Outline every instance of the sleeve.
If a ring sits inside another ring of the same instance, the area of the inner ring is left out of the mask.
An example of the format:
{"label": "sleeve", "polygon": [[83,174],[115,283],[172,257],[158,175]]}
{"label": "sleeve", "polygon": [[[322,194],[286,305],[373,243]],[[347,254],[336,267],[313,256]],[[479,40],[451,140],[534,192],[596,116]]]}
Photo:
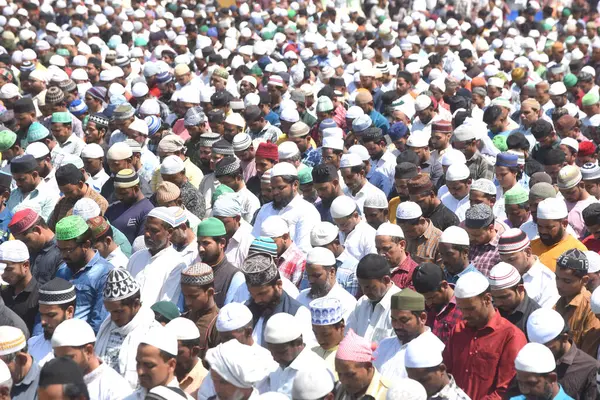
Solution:
{"label": "sleeve", "polygon": [[103,289],[105,285],[107,279],[108,273],[108,268],[99,278],[96,283],[95,288],[94,304],[92,304],[90,308],[90,312],[88,316],[88,322],[93,329],[95,334],[97,334],[101,324],[108,315],[108,313],[104,306],[103,299]]}
{"label": "sleeve", "polygon": [[[242,272],[238,270],[233,276],[228,289],[226,295],[224,302],[224,305],[234,302],[236,298],[240,298],[236,294],[241,286],[245,284],[245,278]],[[241,292],[239,296],[243,296]],[[241,302],[243,302],[247,299],[245,299]]]}
{"label": "sleeve", "polygon": [[[54,214],[54,210],[55,210],[59,200],[59,196],[58,195],[54,196],[52,195],[47,197],[41,206],[41,215],[44,220],[48,220],[49,219],[51,214]],[[55,225],[58,221],[54,221]]]}
{"label": "sleeve", "polygon": [[[515,369],[514,362],[518,353],[525,345],[527,341],[523,333],[514,326],[512,335],[505,343],[499,362],[497,369],[497,375],[495,381],[495,390],[488,395],[483,397],[482,400],[498,400],[502,399],[510,385],[516,373]],[[446,348],[450,347],[450,343]]]}
{"label": "sleeve", "polygon": [[358,320],[357,311],[360,305],[360,301],[359,301],[352,312],[350,314],[348,318],[348,320],[346,324],[345,333],[347,333],[351,328],[355,331],[357,330],[358,322]]}
{"label": "sleeve", "polygon": [[[590,371],[586,380],[585,387],[583,393],[582,400],[598,400],[598,390],[596,380],[596,369]],[[597,367],[600,367],[599,363],[597,362]]]}
{"label": "sleeve", "polygon": [[159,301],[170,301],[175,302],[179,299],[180,289],[180,284],[181,272],[185,267],[185,263],[180,262],[170,273],[163,284],[161,292],[159,296]]}
{"label": "sleeve", "polygon": [[320,216],[318,212],[315,207],[311,205],[312,209],[307,209],[305,215],[299,215],[299,218],[296,224],[296,233],[294,239],[294,241],[302,251],[306,254],[312,249],[310,242],[310,233],[315,225],[320,221]]}

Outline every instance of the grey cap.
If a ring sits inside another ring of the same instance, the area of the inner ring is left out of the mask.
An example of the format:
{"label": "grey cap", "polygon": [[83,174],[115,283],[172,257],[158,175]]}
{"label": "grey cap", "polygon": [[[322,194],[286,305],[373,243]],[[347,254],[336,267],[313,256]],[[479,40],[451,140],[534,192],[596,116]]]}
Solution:
{"label": "grey cap", "polygon": [[556,198],[557,193],[555,189],[551,184],[544,182],[539,182],[532,186],[529,193],[530,198],[534,197],[542,199],[552,198]]}

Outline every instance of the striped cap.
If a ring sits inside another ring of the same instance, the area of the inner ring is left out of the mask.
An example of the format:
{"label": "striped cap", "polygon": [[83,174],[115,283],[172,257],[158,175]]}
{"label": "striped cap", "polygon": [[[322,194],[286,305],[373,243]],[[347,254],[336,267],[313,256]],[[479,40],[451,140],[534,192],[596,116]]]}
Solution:
{"label": "striped cap", "polygon": [[214,274],[212,268],[208,265],[201,262],[197,262],[188,267],[182,271],[181,276],[181,284],[188,285],[199,286],[203,286],[214,282]]}
{"label": "striped cap", "polygon": [[74,285],[62,278],[55,278],[42,285],[39,289],[39,304],[51,305],[66,304],[75,301],[76,297],[76,293]]}
{"label": "striped cap", "polygon": [[530,241],[526,233],[518,228],[513,228],[506,231],[500,236],[498,244],[498,252],[501,254],[510,254],[522,251],[526,249],[530,245]]}
{"label": "striped cap", "polygon": [[248,253],[249,255],[259,253],[266,254],[271,256],[275,258],[277,257],[277,246],[273,239],[269,237],[258,237],[252,241],[251,245],[250,245]]}
{"label": "striped cap", "polygon": [[106,128],[109,124],[109,119],[104,115],[100,113],[96,113],[98,114],[93,114],[89,116],[89,121],[87,122],[93,122],[97,126]]}
{"label": "striped cap", "polygon": [[521,276],[515,267],[509,264],[504,262],[500,262],[493,267],[490,272],[488,278],[490,288],[496,290],[500,290],[514,287],[520,283]]}
{"label": "striped cap", "polygon": [[137,173],[131,169],[123,169],[117,173],[114,180],[114,184],[115,188],[129,188],[134,186],[139,185],[140,181]]}

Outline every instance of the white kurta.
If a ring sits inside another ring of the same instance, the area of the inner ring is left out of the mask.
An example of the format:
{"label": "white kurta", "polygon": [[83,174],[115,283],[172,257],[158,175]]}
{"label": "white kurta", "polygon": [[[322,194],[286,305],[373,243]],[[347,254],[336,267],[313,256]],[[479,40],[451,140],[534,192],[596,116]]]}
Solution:
{"label": "white kurta", "polygon": [[109,254],[106,259],[109,262],[116,268],[126,268],[129,261],[128,257],[123,253],[120,247],[117,247],[114,251]]}
{"label": "white kurta", "polygon": [[182,257],[186,265],[186,266],[190,266],[198,257],[199,256],[198,247],[196,240],[193,240],[191,243],[186,246],[183,250],[179,251],[180,256]]}
{"label": "white kurta", "polygon": [[396,158],[392,152],[385,151],[381,158],[377,160],[370,159],[371,168],[375,168],[375,170],[381,173],[390,179],[392,183],[394,180],[395,174]]}
{"label": "white kurta", "polygon": [[171,245],[152,256],[148,249],[143,249],[133,254],[130,259],[128,264],[127,269],[140,285],[141,291],[141,300],[142,304],[151,305],[159,301],[170,301],[177,302],[180,294],[180,277],[181,271],[187,266],[181,256]]}
{"label": "white kurta", "polygon": [[351,314],[346,325],[346,333],[349,329],[353,329],[359,335],[371,342],[379,342],[384,339],[395,335],[391,322],[390,312],[391,308],[391,296],[401,291],[397,286],[392,285],[381,300],[373,308],[373,304],[365,294],[358,301],[356,307]]}
{"label": "white kurta", "polygon": [[229,262],[238,268],[242,268],[241,267],[248,254],[249,248],[254,238],[252,234],[253,226],[241,218],[240,222],[240,226],[238,229],[229,241],[225,250],[225,254]]}
{"label": "white kurta", "polygon": [[261,207],[260,202],[258,198],[249,190],[244,186],[238,193],[237,191],[239,202],[240,200],[242,210],[241,215],[244,220],[248,223],[251,223],[257,210]]}
{"label": "white kurta", "polygon": [[50,340],[45,339],[43,334],[31,337],[27,342],[28,348],[29,353],[37,363],[41,366],[53,358],[53,351],[52,346]]}
{"label": "white kurta", "polygon": [[377,196],[383,199],[387,199],[387,197],[383,191],[372,184],[368,181],[366,181],[363,187],[354,195],[347,187],[343,189],[344,194],[353,199],[356,203],[361,213],[363,213],[364,205],[365,202],[368,197],[373,197]]}
{"label": "white kurta", "polygon": [[525,289],[528,296],[539,304],[542,308],[553,308],[560,297],[557,288],[555,274],[550,269],[540,262],[536,255],[536,261],[529,270],[522,276]]}
{"label": "white kurta", "polygon": [[[339,300],[342,308],[343,317],[345,321],[348,321],[349,316],[351,312],[355,309],[357,302],[356,298],[349,293],[344,289],[336,282],[335,282],[331,289],[324,298],[333,298]],[[302,290],[296,300],[306,307],[310,309],[308,304],[314,299],[309,296],[310,292],[310,288]]]}
{"label": "white kurta", "polygon": [[199,191],[200,193],[204,194],[206,215],[211,215],[212,207],[212,196],[213,192],[220,184],[219,180],[216,178],[214,172],[209,174],[205,175],[200,184]]}
{"label": "white kurta", "polygon": [[131,394],[132,390],[126,380],[113,369],[102,363],[99,367],[84,376],[84,381],[87,387],[89,393],[90,399],[99,400],[115,400],[122,399]]}
{"label": "white kurta", "polygon": [[360,221],[355,227],[347,236],[342,232],[339,233],[340,242],[351,255],[358,260],[360,260],[365,256],[369,254],[377,254],[377,251],[375,243],[376,230],[365,221]]}
{"label": "white kurta", "polygon": [[448,208],[455,213],[461,222],[465,220],[466,216],[466,212],[470,207],[469,195],[467,194],[464,198],[459,200],[454,197],[450,192],[446,192],[443,196],[440,197],[441,202]]}

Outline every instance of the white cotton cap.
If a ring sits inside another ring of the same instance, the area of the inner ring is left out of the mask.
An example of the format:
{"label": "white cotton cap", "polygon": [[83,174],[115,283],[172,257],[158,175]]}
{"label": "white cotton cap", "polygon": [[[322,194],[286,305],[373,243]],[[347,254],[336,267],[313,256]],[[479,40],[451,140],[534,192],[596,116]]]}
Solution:
{"label": "white cotton cap", "polygon": [[176,336],[171,331],[166,328],[162,326],[155,326],[148,331],[141,339],[140,344],[152,346],[169,354],[175,356],[178,354],[178,344]]}
{"label": "white cotton cap", "polygon": [[280,116],[280,120],[293,123],[297,122],[301,119],[297,110],[293,108],[288,107],[284,109],[283,109]]}
{"label": "white cotton cap", "polygon": [[276,215],[272,215],[265,219],[260,228],[260,236],[272,238],[276,238],[280,237],[289,232],[289,227],[286,221],[280,216]]}
{"label": "white cotton cap", "polygon": [[355,201],[351,198],[344,195],[345,196],[340,196],[335,199],[332,203],[330,209],[331,214],[334,219],[347,217],[357,211],[357,205]]}
{"label": "white cotton cap", "polygon": [[338,127],[330,127],[332,128],[327,128],[323,129],[322,133],[323,137],[323,140],[330,138],[341,139],[343,144],[343,141],[344,133],[342,129]]}
{"label": "white cotton cap", "polygon": [[33,155],[32,156],[37,159],[44,157],[51,153],[49,149],[48,149],[47,145],[41,142],[35,142],[28,145],[25,150],[25,154]]}
{"label": "white cotton cap", "polygon": [[439,341],[434,338],[427,338],[427,336],[419,337],[413,340],[407,345],[405,355],[405,367],[410,368],[430,368],[439,366],[443,361],[442,355],[443,345],[440,346]]}
{"label": "white cotton cap", "polygon": [[4,361],[0,360],[0,382],[5,382],[12,378],[10,371]]}
{"label": "white cotton cap", "polygon": [[200,332],[196,324],[191,320],[187,318],[179,317],[172,320],[168,323],[164,327],[176,336],[177,340],[181,340],[183,341],[199,339],[200,337]]}
{"label": "white cotton cap", "polygon": [[470,245],[470,242],[468,234],[465,229],[457,226],[450,226],[444,230],[440,238],[440,243],[468,246]]}
{"label": "white cotton cap", "polygon": [[552,372],[556,369],[556,361],[550,349],[544,345],[539,343],[527,343],[518,353],[515,362],[515,369],[518,371],[539,374],[544,374]]}
{"label": "white cotton cap", "polygon": [[422,111],[432,105],[432,101],[430,97],[425,95],[420,95],[416,98],[415,103],[415,107],[416,111]]}
{"label": "white cotton cap", "polygon": [[101,214],[101,210],[99,205],[95,201],[88,197],[83,197],[76,202],[73,207],[73,214],[81,217],[86,221]]}
{"label": "white cotton cap", "polygon": [[477,137],[476,129],[477,127],[471,124],[462,124],[454,130],[454,134],[453,135],[452,140],[457,141],[467,141],[476,139]]}
{"label": "white cotton cap", "polygon": [[358,144],[352,146],[348,149],[348,153],[351,154],[355,154],[359,156],[362,161],[368,161],[370,158],[368,151],[363,145]]}
{"label": "white cotton cap", "polygon": [[341,151],[344,149],[344,143],[343,139],[336,137],[327,137],[323,139],[322,148],[328,148],[336,150]]}
{"label": "white cotton cap", "polygon": [[480,295],[488,289],[489,285],[488,279],[484,275],[478,271],[469,271],[460,277],[457,282],[455,288],[455,294],[456,298],[464,299],[465,298],[471,298]]}
{"label": "white cotton cap", "polygon": [[465,164],[454,164],[449,166],[446,172],[446,181],[460,181],[468,179],[470,176],[470,171],[469,167]]}
{"label": "white cotton cap", "polygon": [[348,154],[343,154],[340,161],[340,168],[348,168],[363,165],[363,161],[359,155],[355,153],[346,153]]}
{"label": "white cotton cap", "polygon": [[466,164],[466,158],[462,152],[458,150],[454,149],[450,149],[444,153],[441,158],[441,162],[442,166],[450,166],[456,164]]}
{"label": "white cotton cap", "polygon": [[336,259],[333,253],[329,249],[322,247],[314,247],[308,252],[306,260],[307,264],[315,265],[328,266],[332,266],[336,264]]}
{"label": "white cotton cap", "polygon": [[415,131],[417,132],[412,132],[410,136],[408,138],[406,144],[408,147],[419,148],[428,147],[430,138],[427,134],[422,131]]}
{"label": "white cotton cap", "polygon": [[600,271],[600,254],[594,251],[586,251],[584,252],[588,260],[589,264],[588,273],[595,273]]}
{"label": "white cotton cap", "polygon": [[555,198],[546,198],[538,205],[537,216],[538,219],[557,220],[567,218],[568,214],[567,207],[563,199]]}
{"label": "white cotton cap", "polygon": [[51,342],[52,348],[63,347],[79,347],[87,344],[96,342],[96,338],[92,328],[85,320],[73,318],[75,319],[69,319],[62,322],[57,326],[52,336]]}
{"label": "white cotton cap", "polygon": [[161,164],[160,169],[160,173],[166,175],[172,175],[180,172],[185,169],[185,165],[183,160],[179,156],[175,155],[171,155],[166,157]]}
{"label": "white cotton cap", "polygon": [[293,164],[286,162],[280,162],[273,166],[271,170],[271,178],[277,177],[280,176],[297,176],[298,172],[296,168]]}
{"label": "white cotton cap", "polygon": [[401,378],[395,380],[392,387],[388,389],[386,396],[386,400],[427,400],[427,393],[425,389],[422,384],[415,380],[408,378]]}
{"label": "white cotton cap", "polygon": [[418,204],[414,202],[409,201],[407,202],[401,202],[398,207],[396,213],[396,218],[402,220],[411,220],[419,218],[422,216],[422,209]]}
{"label": "white cotton cap", "polygon": [[567,89],[564,83],[562,82],[555,82],[550,85],[549,92],[550,96],[556,96],[563,95],[567,93]]}
{"label": "white cotton cap", "polygon": [[0,244],[0,261],[5,263],[8,262],[16,263],[20,263],[30,260],[29,253],[27,246],[22,241],[18,240],[10,240]]}
{"label": "white cotton cap", "polygon": [[228,332],[243,328],[253,321],[253,315],[247,306],[241,303],[232,302],[221,308],[218,314],[216,322],[216,328],[218,332]]}
{"label": "white cotton cap", "polygon": [[346,118],[351,119],[355,119],[362,115],[364,115],[364,110],[358,106],[351,106],[346,113]]}
{"label": "white cotton cap", "polygon": [[562,138],[560,144],[562,144],[570,147],[574,149],[578,152],[579,150],[579,142],[576,140],[570,137],[564,137],[566,138]]}
{"label": "white cotton cap", "polygon": [[380,190],[372,190],[367,196],[363,205],[363,208],[386,209],[387,211],[389,204],[387,198],[384,193]]}
{"label": "white cotton cap", "polygon": [[336,381],[331,371],[323,365],[315,365],[308,368],[299,370],[293,380],[292,393],[292,398],[295,400],[314,400],[323,398],[333,391]]}
{"label": "white cotton cap", "polygon": [[325,221],[322,221],[314,226],[310,234],[310,240],[312,246],[324,246],[329,244],[335,240],[338,236],[339,232],[339,228],[333,224]]}
{"label": "white cotton cap", "polygon": [[82,150],[81,154],[81,158],[103,158],[104,156],[104,151],[101,146],[95,143],[89,143],[91,144],[86,144]]}
{"label": "white cotton cap", "polygon": [[526,328],[527,335],[530,342],[545,344],[558,337],[561,333],[565,332],[565,322],[562,316],[555,310],[547,308],[541,308],[532,312],[528,318]]}
{"label": "white cotton cap", "polygon": [[405,237],[403,232],[400,226],[393,224],[389,222],[385,222],[379,226],[376,232],[376,236],[389,236],[394,237],[403,238]]}
{"label": "white cotton cap", "polygon": [[138,82],[133,85],[132,89],[132,93],[133,97],[137,97],[136,98],[145,96],[149,91],[149,89],[146,83],[142,82]]}
{"label": "white cotton cap", "polygon": [[266,324],[264,336],[266,343],[279,344],[288,343],[297,339],[302,336],[300,325],[296,318],[290,314],[281,312],[283,313],[278,313],[269,318]]}
{"label": "white cotton cap", "polygon": [[278,155],[280,160],[290,159],[291,158],[299,154],[300,152],[298,147],[295,142],[289,141],[285,141],[278,146]]}

